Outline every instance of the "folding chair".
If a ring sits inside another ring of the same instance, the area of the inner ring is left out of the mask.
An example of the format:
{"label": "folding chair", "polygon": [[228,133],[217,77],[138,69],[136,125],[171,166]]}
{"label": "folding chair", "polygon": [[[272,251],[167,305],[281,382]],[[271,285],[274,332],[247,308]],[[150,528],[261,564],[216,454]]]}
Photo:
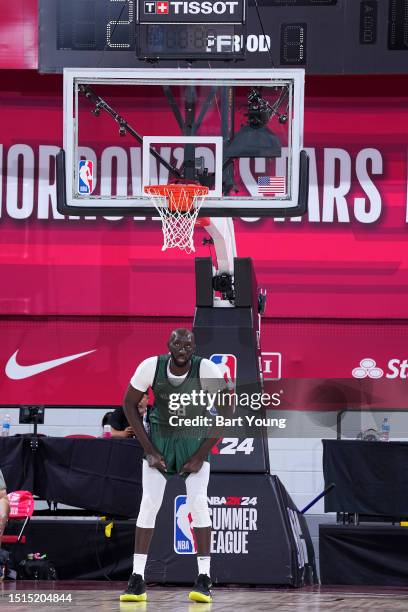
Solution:
{"label": "folding chair", "polygon": [[25,544],[27,538],[23,534],[26,527],[34,511],[34,499],[32,493],[28,491],[20,490],[22,491],[14,491],[7,495],[10,507],[10,511],[8,520],[8,524],[14,520],[24,520],[23,525],[18,535],[4,535],[1,537],[1,541],[8,544],[17,543]]}

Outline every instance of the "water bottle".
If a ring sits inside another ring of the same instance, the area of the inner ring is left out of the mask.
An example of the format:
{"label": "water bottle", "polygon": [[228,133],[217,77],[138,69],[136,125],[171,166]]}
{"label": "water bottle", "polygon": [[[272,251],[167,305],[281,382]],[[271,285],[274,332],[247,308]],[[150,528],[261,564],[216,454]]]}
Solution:
{"label": "water bottle", "polygon": [[6,414],[3,419],[2,428],[2,437],[8,437],[10,433],[10,420],[11,422],[10,415],[8,414]]}
{"label": "water bottle", "polygon": [[390,425],[388,417],[385,417],[382,422],[381,429],[381,441],[389,442],[390,429]]}
{"label": "water bottle", "polygon": [[102,437],[105,438],[111,438],[112,436],[111,426],[109,424],[105,424],[103,428],[103,432]]}

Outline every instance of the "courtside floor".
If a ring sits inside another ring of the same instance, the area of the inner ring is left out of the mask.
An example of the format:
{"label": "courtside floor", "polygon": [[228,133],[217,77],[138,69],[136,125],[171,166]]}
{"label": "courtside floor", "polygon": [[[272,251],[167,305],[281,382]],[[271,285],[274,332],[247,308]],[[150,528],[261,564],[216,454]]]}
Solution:
{"label": "courtside floor", "polygon": [[[187,597],[188,587],[150,587],[148,591],[150,601],[141,603],[122,603],[117,599],[127,583],[115,582],[35,582],[4,582],[0,587],[0,612],[34,612],[50,612],[54,610],[74,611],[97,610],[101,612],[115,611],[126,612],[182,612],[236,612],[240,610],[249,610],[253,612],[277,611],[282,612],[312,612],[333,611],[337,612],[364,611],[408,611],[408,588],[364,587],[307,587],[302,589],[246,588],[215,588],[213,604],[202,604],[190,602]],[[72,594],[72,603],[40,603],[28,602],[28,594],[38,595],[47,593]],[[15,602],[17,593],[27,602]]]}

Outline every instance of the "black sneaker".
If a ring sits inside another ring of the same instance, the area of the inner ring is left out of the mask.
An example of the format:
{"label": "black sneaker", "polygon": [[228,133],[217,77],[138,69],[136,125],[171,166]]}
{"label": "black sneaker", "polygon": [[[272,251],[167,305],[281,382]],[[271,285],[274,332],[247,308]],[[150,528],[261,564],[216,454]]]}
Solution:
{"label": "black sneaker", "polygon": [[127,588],[125,592],[120,596],[120,601],[125,602],[133,602],[146,601],[147,597],[145,585],[145,582],[141,575],[132,573],[129,579]]}
{"label": "black sneaker", "polygon": [[189,599],[193,601],[204,603],[208,603],[212,602],[211,590],[212,586],[211,580],[209,576],[204,574],[200,574],[197,579],[193,587],[193,589],[189,594]]}

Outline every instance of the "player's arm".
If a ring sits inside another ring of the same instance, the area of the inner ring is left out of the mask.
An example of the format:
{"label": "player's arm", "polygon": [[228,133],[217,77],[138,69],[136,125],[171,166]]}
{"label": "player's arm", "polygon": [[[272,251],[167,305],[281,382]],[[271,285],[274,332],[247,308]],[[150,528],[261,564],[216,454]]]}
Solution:
{"label": "player's arm", "polygon": [[147,359],[139,365],[133,377],[125,395],[123,408],[127,419],[137,438],[144,449],[149,466],[163,470],[166,470],[164,459],[154,446],[147,434],[143,425],[143,420],[140,415],[138,409],[138,405],[141,400],[143,395],[152,384],[153,382],[157,360]]}

